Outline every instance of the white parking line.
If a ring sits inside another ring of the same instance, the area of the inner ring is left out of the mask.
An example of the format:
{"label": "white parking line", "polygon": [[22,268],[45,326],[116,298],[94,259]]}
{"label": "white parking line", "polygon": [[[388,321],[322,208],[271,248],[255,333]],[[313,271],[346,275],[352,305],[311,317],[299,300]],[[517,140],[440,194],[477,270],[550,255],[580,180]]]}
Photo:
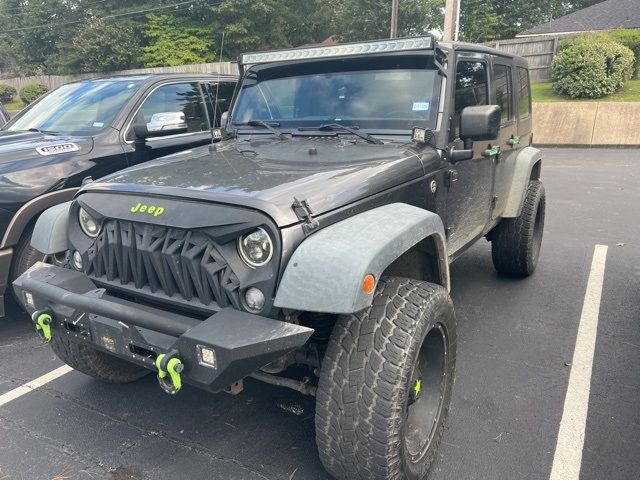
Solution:
{"label": "white parking line", "polygon": [[0,395],[0,407],[56,379],[73,370],[70,366],[65,365],[35,379],[4,394]]}
{"label": "white parking line", "polygon": [[587,417],[592,369],[605,269],[606,258],[608,247],[603,245],[596,245],[594,252],[578,330],[565,401],[551,473],[550,480],[579,480]]}

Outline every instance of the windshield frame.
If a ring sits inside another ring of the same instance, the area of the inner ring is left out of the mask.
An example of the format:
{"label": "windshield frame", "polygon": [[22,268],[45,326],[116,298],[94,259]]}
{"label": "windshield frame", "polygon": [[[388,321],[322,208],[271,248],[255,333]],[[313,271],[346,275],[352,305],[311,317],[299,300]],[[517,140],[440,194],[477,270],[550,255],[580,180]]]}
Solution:
{"label": "windshield frame", "polygon": [[[433,110],[433,117],[428,126],[424,125],[426,121],[417,121],[415,126],[421,126],[434,132],[438,131],[442,123],[441,119],[442,111],[441,106],[443,91],[443,73],[436,63],[433,49],[423,51],[393,52],[377,54],[348,56],[328,59],[315,59],[275,62],[252,65],[243,72],[242,79],[236,91],[229,114],[228,129],[234,131],[238,135],[261,135],[270,134],[269,130],[259,127],[251,127],[234,122],[234,113],[242,97],[245,84],[250,75],[255,75],[265,70],[278,69],[285,69],[294,65],[302,70],[305,66],[339,62],[350,62],[356,60],[371,62],[368,67],[356,68],[346,68],[342,71],[348,72],[361,71],[391,71],[395,69],[386,69],[376,68],[376,60],[383,58],[412,57],[426,60],[424,69],[435,72],[431,102]],[[405,129],[398,129],[358,126],[358,130],[364,133],[375,135],[398,136],[410,136],[413,128]],[[281,126],[277,128],[284,133],[291,134],[295,136],[307,136],[311,133],[316,137],[316,132],[308,129],[307,133],[298,131],[298,127],[310,127],[303,120],[297,126]],[[322,135],[348,135],[348,132],[333,131],[335,132],[322,132]],[[341,69],[328,69],[325,73],[340,72]],[[332,121],[318,121],[318,127],[323,123],[332,123]],[[274,75],[274,78],[282,78],[287,76]],[[304,76],[304,74],[288,76],[292,77]],[[353,126],[353,123],[343,123],[347,126]],[[404,70],[420,70],[414,68]],[[276,118],[273,122],[280,123]]]}
{"label": "windshield frame", "polygon": [[[13,125],[19,121],[42,102],[55,93],[64,88],[73,85],[109,83],[126,85],[135,83],[135,87],[129,97],[121,104],[119,109],[108,122],[104,122],[104,126],[91,130],[56,130],[49,133],[53,134],[84,137],[91,137],[102,133],[109,128],[117,128],[118,123],[122,121],[123,112],[127,111],[126,106],[130,104],[144,91],[146,82],[139,78],[125,79],[121,77],[112,79],[108,78],[93,79],[67,83],[56,88],[46,93],[23,109],[0,128],[0,131],[24,131],[24,129],[12,130]],[[47,132],[47,129],[41,131]]]}

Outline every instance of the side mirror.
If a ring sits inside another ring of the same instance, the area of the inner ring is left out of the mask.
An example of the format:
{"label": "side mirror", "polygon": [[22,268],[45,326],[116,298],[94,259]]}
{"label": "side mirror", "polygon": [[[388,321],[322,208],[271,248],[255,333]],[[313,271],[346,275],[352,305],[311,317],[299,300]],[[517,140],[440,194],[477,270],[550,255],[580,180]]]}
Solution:
{"label": "side mirror", "polygon": [[222,113],[220,118],[220,128],[225,129],[227,125],[229,113],[230,112],[226,111]]}
{"label": "side mirror", "polygon": [[498,137],[501,120],[501,108],[497,105],[490,105],[488,106],[473,106],[464,108],[461,113],[460,120],[460,138],[466,141],[490,140],[494,140]]}
{"label": "side mirror", "polygon": [[163,112],[153,114],[149,123],[146,124],[147,129],[150,136],[157,136],[184,133],[189,129],[186,122],[186,115],[182,112]]}

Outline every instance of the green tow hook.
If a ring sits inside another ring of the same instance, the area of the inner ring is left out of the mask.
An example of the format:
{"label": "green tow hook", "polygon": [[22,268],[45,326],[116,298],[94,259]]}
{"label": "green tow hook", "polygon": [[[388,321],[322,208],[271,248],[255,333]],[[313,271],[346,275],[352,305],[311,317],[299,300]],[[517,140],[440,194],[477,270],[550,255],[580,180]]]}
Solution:
{"label": "green tow hook", "polygon": [[51,330],[52,317],[49,313],[42,311],[37,311],[33,313],[32,318],[35,324],[37,333],[45,343],[49,343],[52,337]]}
{"label": "green tow hook", "polygon": [[173,395],[177,393],[181,388],[182,384],[181,379],[181,373],[184,368],[184,366],[180,359],[176,357],[170,358],[164,362],[166,355],[161,353],[156,359],[155,364],[158,370],[158,380],[161,387],[166,393]]}

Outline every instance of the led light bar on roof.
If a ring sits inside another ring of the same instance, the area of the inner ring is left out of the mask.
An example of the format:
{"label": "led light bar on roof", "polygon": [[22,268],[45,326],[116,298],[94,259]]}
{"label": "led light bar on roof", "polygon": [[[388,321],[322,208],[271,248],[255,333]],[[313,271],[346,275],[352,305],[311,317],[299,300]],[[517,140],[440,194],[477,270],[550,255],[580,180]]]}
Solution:
{"label": "led light bar on roof", "polygon": [[323,46],[266,52],[250,53],[243,54],[241,58],[242,65],[283,61],[333,57],[398,51],[402,51],[424,49],[429,49],[433,48],[433,37],[427,36],[425,37],[417,37],[396,39],[328,46]]}

